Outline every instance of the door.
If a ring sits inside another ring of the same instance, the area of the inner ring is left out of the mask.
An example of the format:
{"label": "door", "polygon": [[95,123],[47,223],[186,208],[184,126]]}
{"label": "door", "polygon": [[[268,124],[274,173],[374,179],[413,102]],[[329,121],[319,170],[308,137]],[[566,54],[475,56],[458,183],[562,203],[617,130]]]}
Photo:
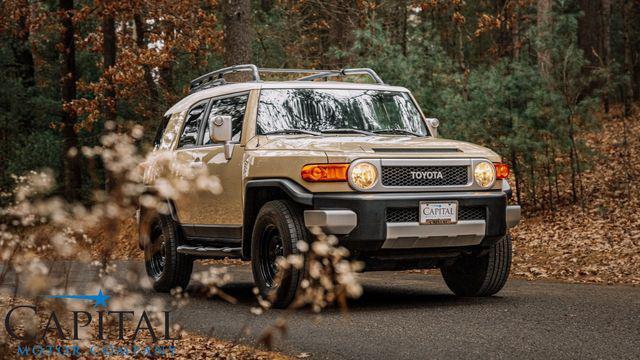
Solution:
{"label": "door", "polygon": [[[186,168],[186,172],[191,168],[195,170],[203,166],[201,161],[202,155],[198,150],[198,144],[202,129],[202,125],[205,120],[210,98],[196,103],[190,108],[185,117],[183,128],[176,148],[176,156],[175,160],[179,168]],[[198,192],[194,191],[181,191],[181,194],[174,199],[178,220],[182,224],[188,225],[194,223],[197,218],[198,211],[195,206],[198,198]],[[182,174],[178,173],[177,176],[184,177]]]}
{"label": "door", "polygon": [[216,144],[211,141],[209,133],[208,120],[202,121],[202,131],[195,148],[186,150],[183,156],[197,167],[206,167],[209,175],[217,177],[221,188],[218,194],[207,191],[201,191],[195,192],[190,201],[192,209],[188,211],[193,236],[205,238],[224,239],[241,237],[243,207],[242,198],[242,179],[241,175],[244,149],[240,142],[244,118],[248,97],[248,93],[243,93],[212,99],[208,111],[207,118],[219,115],[227,115],[232,117],[233,136],[232,134],[233,150],[231,159],[226,159],[223,144]]}

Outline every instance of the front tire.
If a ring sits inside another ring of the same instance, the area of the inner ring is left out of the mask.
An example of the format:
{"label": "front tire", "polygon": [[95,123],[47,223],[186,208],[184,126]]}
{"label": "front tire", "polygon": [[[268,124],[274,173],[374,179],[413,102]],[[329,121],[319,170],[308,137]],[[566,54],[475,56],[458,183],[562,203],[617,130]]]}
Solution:
{"label": "front tire", "polygon": [[[307,241],[307,231],[303,222],[300,209],[289,201],[281,200],[267,202],[260,210],[253,229],[251,247],[252,271],[255,282],[260,294],[263,298],[271,301],[274,308],[287,308],[294,299],[304,270],[292,267],[278,270],[276,263],[277,258],[299,253],[296,246],[298,241]],[[277,273],[283,271],[282,275]]]}
{"label": "front tire", "polygon": [[500,291],[505,284],[508,278],[512,255],[512,241],[511,236],[507,235],[491,246],[486,253],[480,256],[468,255],[464,255],[456,260],[453,264],[441,268],[442,275],[449,289],[459,296],[490,296]]}
{"label": "front tire", "polygon": [[168,216],[161,215],[151,224],[150,237],[150,241],[146,244],[144,249],[145,255],[145,266],[147,274],[152,283],[154,290],[161,292],[167,292],[175,288],[179,287],[185,290],[189,283],[193,267],[193,259],[187,255],[179,254],[177,250],[180,236],[179,229],[176,223]]}

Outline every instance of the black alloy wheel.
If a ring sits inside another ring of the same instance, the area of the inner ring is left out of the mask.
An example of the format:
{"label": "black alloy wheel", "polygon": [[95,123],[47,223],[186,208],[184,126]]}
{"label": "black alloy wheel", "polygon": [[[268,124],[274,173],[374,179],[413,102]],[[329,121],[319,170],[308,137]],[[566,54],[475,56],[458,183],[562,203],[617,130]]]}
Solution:
{"label": "black alloy wheel", "polygon": [[298,241],[307,241],[308,233],[302,218],[302,210],[292,202],[285,200],[276,200],[265,203],[258,213],[252,234],[251,255],[254,280],[262,298],[271,301],[273,308],[286,308],[293,302],[302,278],[303,269],[297,269],[292,266],[282,270],[278,269],[277,262],[278,257],[286,257],[293,254],[298,254],[297,245]]}
{"label": "black alloy wheel", "polygon": [[166,244],[164,235],[161,232],[160,227],[156,225],[152,231],[151,236],[152,242],[150,248],[151,251],[149,263],[150,270],[148,275],[155,280],[159,279],[162,275],[163,271],[165,267],[166,259],[166,249],[165,251]]}
{"label": "black alloy wheel", "polygon": [[177,248],[181,238],[181,231],[179,227],[169,216],[163,215],[159,215],[152,223],[150,231],[150,241],[144,246],[145,262],[145,268],[154,289],[160,292],[167,292],[174,288],[179,288],[186,289],[191,276],[193,265],[193,260],[190,256],[178,253]]}
{"label": "black alloy wheel", "polygon": [[280,233],[275,225],[268,225],[262,234],[262,237],[260,242],[259,267],[266,284],[269,288],[273,288],[276,284],[278,267],[277,262],[278,257],[284,257],[284,250]]}

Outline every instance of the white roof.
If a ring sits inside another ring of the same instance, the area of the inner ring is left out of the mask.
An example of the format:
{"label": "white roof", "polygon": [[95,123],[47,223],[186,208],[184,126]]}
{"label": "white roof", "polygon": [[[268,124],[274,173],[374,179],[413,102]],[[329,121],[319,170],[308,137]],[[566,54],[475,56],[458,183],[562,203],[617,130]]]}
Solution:
{"label": "white roof", "polygon": [[187,96],[171,107],[164,115],[168,115],[188,110],[191,105],[200,100],[224,95],[234,93],[247,91],[255,89],[276,89],[299,88],[328,89],[344,89],[367,90],[395,91],[400,92],[409,92],[409,90],[403,87],[375,84],[345,82],[325,81],[268,81],[264,82],[256,82],[234,83],[225,85],[217,86],[196,92]]}

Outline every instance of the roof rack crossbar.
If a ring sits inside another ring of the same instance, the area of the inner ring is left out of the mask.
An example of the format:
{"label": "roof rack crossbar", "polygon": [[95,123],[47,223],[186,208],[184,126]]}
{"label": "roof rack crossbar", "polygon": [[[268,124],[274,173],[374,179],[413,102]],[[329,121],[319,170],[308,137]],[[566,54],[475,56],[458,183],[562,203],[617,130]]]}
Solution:
{"label": "roof rack crossbar", "polygon": [[209,86],[216,86],[215,81],[223,79],[217,84],[224,83],[224,75],[227,74],[239,72],[251,72],[253,77],[253,81],[260,81],[260,77],[258,69],[256,65],[250,64],[244,64],[240,65],[237,65],[224,68],[208,73],[190,81],[190,92],[192,93],[201,89],[205,88]]}
{"label": "roof rack crossbar", "polygon": [[305,74],[312,74],[323,73],[329,71],[329,70],[307,69],[300,69],[278,68],[258,68],[259,72],[266,73],[282,73]]}
{"label": "roof rack crossbar", "polygon": [[299,81],[311,81],[317,79],[326,79],[330,77],[340,77],[352,75],[367,75],[371,77],[377,84],[385,84],[375,71],[369,68],[345,68],[340,70],[329,70],[297,79]]}
{"label": "roof rack crossbar", "polygon": [[206,88],[222,85],[227,83],[223,75],[240,72],[252,72],[253,82],[261,82],[260,73],[277,73],[300,74],[311,74],[296,79],[296,81],[311,81],[317,79],[327,79],[331,77],[341,77],[353,75],[368,75],[378,84],[385,84],[375,71],[369,68],[346,68],[339,70],[300,69],[299,69],[259,68],[253,64],[243,64],[223,68],[203,75],[190,81],[190,94]]}

